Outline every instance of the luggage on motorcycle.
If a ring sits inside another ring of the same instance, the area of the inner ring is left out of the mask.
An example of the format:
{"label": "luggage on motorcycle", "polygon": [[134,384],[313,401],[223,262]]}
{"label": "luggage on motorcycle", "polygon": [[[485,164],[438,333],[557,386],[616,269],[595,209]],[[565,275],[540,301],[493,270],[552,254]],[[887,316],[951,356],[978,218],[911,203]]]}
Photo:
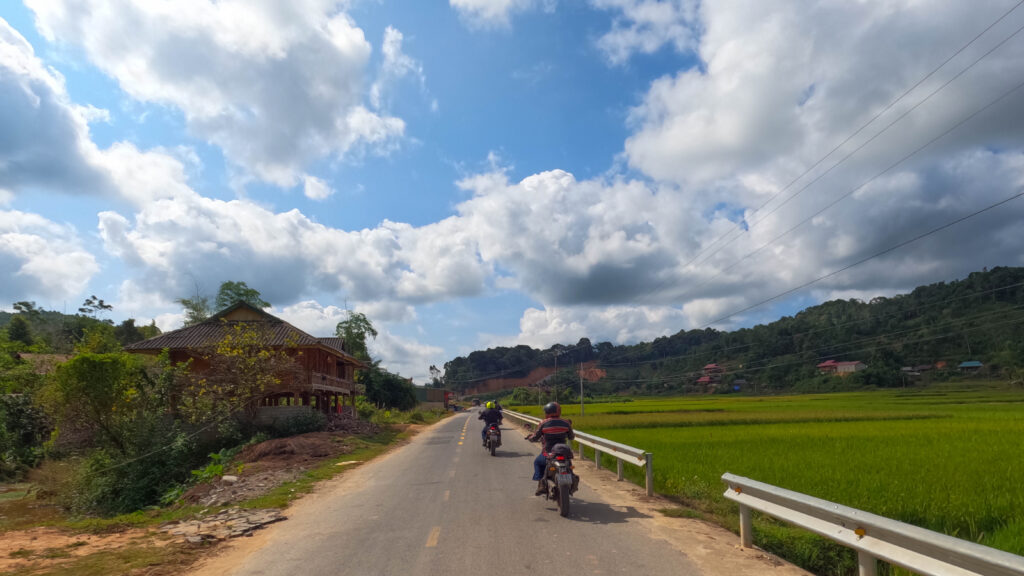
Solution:
{"label": "luggage on motorcycle", "polygon": [[573,452],[570,446],[563,444],[556,444],[551,447],[550,454],[555,457],[562,456],[567,459],[573,459]]}

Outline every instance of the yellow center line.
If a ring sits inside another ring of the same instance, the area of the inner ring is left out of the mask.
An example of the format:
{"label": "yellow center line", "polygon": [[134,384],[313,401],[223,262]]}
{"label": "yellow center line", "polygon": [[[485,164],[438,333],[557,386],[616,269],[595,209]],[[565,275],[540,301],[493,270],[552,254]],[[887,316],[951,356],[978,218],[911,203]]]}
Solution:
{"label": "yellow center line", "polygon": [[458,444],[459,445],[463,445],[463,441],[459,441]]}
{"label": "yellow center line", "polygon": [[426,547],[436,547],[439,537],[441,528],[438,526],[434,526],[431,530],[426,543]]}
{"label": "yellow center line", "polygon": [[446,490],[444,493],[443,500],[444,501],[446,502],[449,501],[450,497],[450,490]]}

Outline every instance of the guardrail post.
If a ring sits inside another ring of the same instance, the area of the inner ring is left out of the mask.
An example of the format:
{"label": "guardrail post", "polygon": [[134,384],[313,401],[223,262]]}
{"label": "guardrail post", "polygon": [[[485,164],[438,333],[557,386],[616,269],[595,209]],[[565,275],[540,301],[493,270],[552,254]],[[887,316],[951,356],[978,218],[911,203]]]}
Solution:
{"label": "guardrail post", "polygon": [[858,551],[859,576],[877,576],[877,560],[872,556],[866,552],[862,551]]}
{"label": "guardrail post", "polygon": [[623,462],[621,459],[617,459],[617,479],[618,481],[622,481],[624,477],[623,474]]}
{"label": "guardrail post", "polygon": [[653,474],[652,461],[652,454],[648,452],[649,453],[645,453],[646,483],[646,492],[648,496],[653,496],[654,494]]}
{"label": "guardrail post", "polygon": [[740,517],[740,530],[741,546],[745,548],[752,548],[752,528],[751,511],[749,507],[743,504],[739,505]]}
{"label": "guardrail post", "polygon": [[584,459],[584,446],[582,442],[577,441],[577,443],[579,454],[579,459]]}
{"label": "guardrail post", "polygon": [[595,454],[594,459],[596,468],[600,471],[601,465],[601,451],[599,450],[595,447]]}

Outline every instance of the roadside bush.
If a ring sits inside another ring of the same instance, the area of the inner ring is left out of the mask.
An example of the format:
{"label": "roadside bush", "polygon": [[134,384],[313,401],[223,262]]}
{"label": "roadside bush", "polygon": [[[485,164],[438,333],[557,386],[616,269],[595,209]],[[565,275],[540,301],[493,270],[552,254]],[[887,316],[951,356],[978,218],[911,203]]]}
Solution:
{"label": "roadside bush", "polygon": [[69,488],[59,495],[59,503],[76,513],[95,514],[116,514],[134,511],[159,502],[170,489],[187,479],[191,470],[201,465],[209,451],[208,446],[199,446],[195,439],[178,427],[177,422],[166,425],[156,426],[128,446],[126,452],[105,448],[94,451],[84,458],[73,473]]}
{"label": "roadside bush", "polygon": [[273,436],[278,437],[285,437],[312,432],[321,431],[325,429],[327,422],[326,418],[321,412],[311,410],[310,411],[292,416],[279,423],[275,422],[270,431]]}
{"label": "roadside bush", "polygon": [[377,413],[377,408],[371,403],[367,401],[365,397],[357,397],[356,406],[356,411],[360,419],[365,420],[372,420],[373,416]]}
{"label": "roadside bush", "polygon": [[31,397],[27,395],[0,396],[0,479],[20,479],[28,469],[37,465],[43,457],[43,444],[50,432],[50,424],[44,413],[34,403]]}

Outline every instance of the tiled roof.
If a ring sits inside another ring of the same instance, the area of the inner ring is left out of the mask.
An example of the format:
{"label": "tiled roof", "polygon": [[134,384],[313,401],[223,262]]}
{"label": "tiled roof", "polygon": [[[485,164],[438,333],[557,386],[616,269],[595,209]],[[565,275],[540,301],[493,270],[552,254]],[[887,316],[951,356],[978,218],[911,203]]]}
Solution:
{"label": "tiled roof", "polygon": [[843,366],[851,366],[863,363],[860,361],[848,361],[838,362],[834,360],[828,360],[817,365],[818,368],[836,367]]}
{"label": "tiled roof", "polygon": [[344,347],[344,338],[336,337],[323,337],[317,339],[320,343],[333,349],[348,355]]}
{"label": "tiled roof", "polygon": [[149,339],[127,345],[124,349],[130,351],[140,351],[170,349],[196,349],[211,346],[222,340],[232,327],[239,324],[259,324],[268,330],[268,344],[272,346],[282,346],[293,343],[300,346],[312,346],[318,344],[318,340],[283,321],[273,322],[246,322],[217,320],[211,319],[195,325],[164,333]]}
{"label": "tiled roof", "polygon": [[[242,302],[200,323],[169,332],[125,346],[124,350],[131,352],[159,351],[164,349],[177,350],[196,350],[211,346],[222,340],[235,325],[244,324],[258,325],[268,331],[268,345],[274,347],[327,347],[333,353],[355,362],[359,361],[342,349],[343,338],[316,338],[284,321]],[[245,308],[259,313],[265,320],[226,320],[227,314],[239,308]]]}

